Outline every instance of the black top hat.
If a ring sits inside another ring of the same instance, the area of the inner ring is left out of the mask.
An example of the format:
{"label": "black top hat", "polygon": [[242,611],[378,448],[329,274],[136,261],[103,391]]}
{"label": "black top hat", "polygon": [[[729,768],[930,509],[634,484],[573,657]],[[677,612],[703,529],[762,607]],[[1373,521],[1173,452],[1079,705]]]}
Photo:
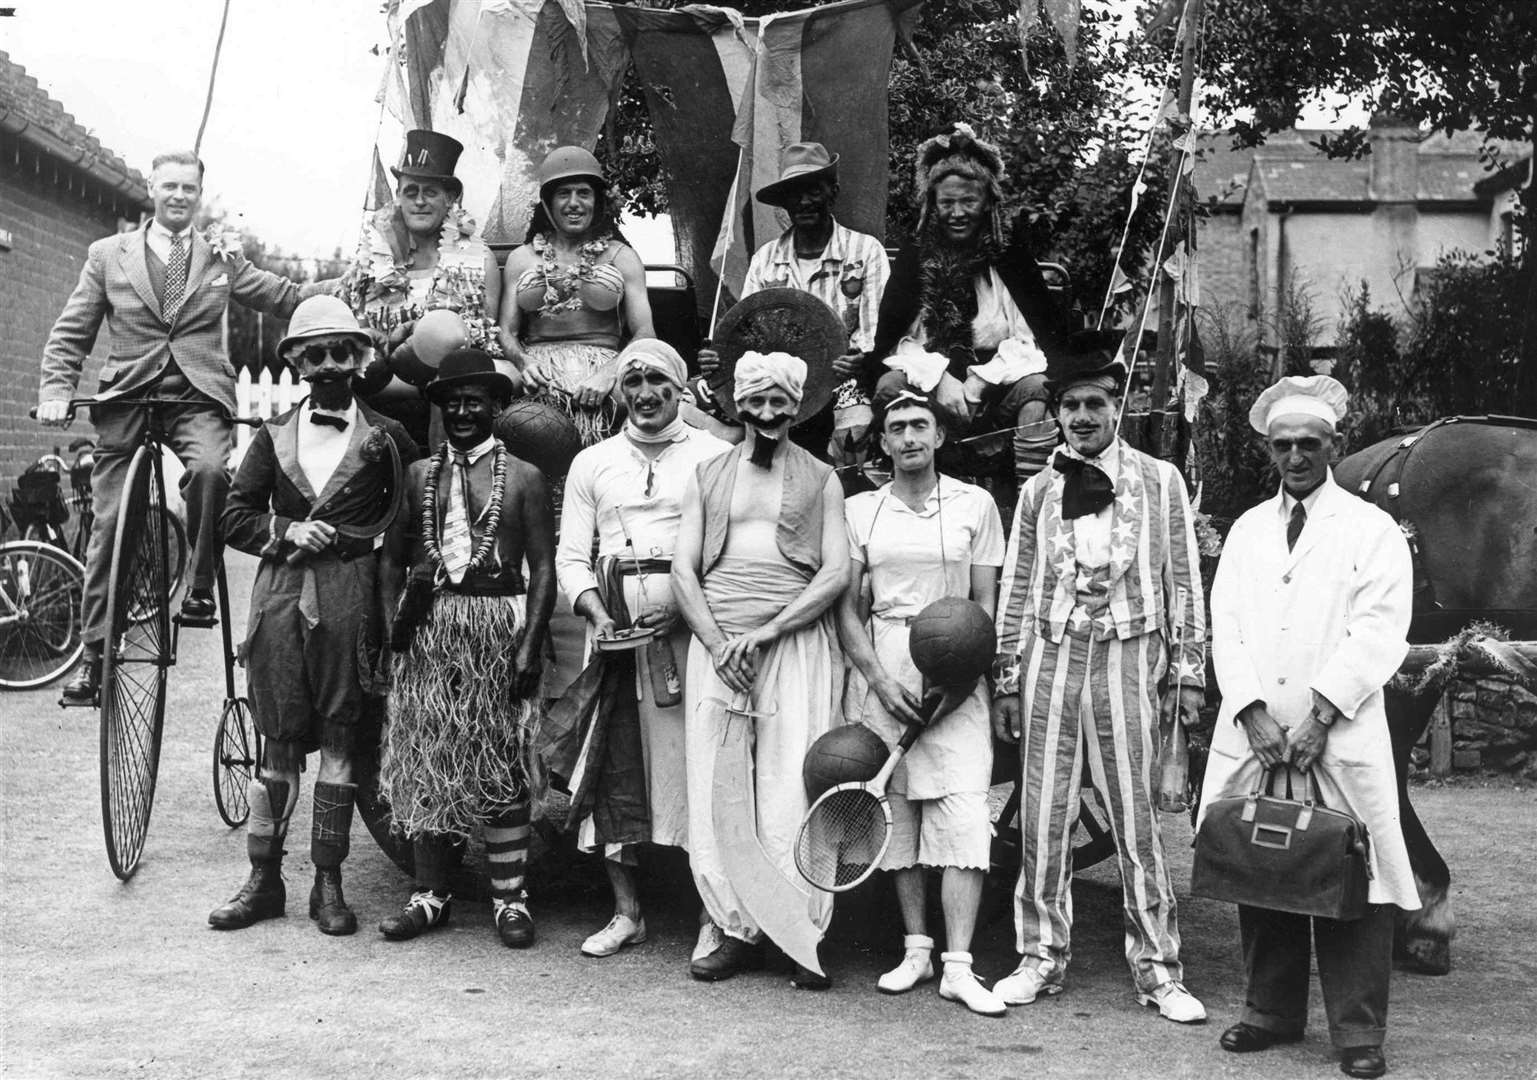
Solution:
{"label": "black top hat", "polygon": [[459,183],[454,174],[457,161],[464,148],[460,142],[447,135],[424,129],[414,129],[407,132],[405,148],[400,167],[390,169],[397,180],[405,176],[427,179],[437,179]]}
{"label": "black top hat", "polygon": [[487,389],[493,397],[504,405],[511,400],[514,388],[510,378],[498,370],[492,357],[482,349],[462,348],[449,352],[440,362],[436,374],[424,389],[429,399],[435,402],[446,392],[462,385],[480,385]]}
{"label": "black top hat", "polygon": [[1108,377],[1114,380],[1116,395],[1123,393],[1128,375],[1127,367],[1118,354],[1123,336],[1120,331],[1100,331],[1084,330],[1071,335],[1063,347],[1049,354],[1045,375],[1045,387],[1055,398],[1074,383],[1085,380]]}

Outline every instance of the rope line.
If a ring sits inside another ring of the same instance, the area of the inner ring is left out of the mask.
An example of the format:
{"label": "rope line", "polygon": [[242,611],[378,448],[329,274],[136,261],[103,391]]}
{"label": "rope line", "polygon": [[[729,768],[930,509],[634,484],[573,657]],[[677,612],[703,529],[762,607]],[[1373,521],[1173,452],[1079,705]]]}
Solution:
{"label": "rope line", "polygon": [[205,103],[194,146],[194,155],[198,155],[211,111],[216,78],[228,21],[231,0],[224,0],[222,16],[211,64]]}

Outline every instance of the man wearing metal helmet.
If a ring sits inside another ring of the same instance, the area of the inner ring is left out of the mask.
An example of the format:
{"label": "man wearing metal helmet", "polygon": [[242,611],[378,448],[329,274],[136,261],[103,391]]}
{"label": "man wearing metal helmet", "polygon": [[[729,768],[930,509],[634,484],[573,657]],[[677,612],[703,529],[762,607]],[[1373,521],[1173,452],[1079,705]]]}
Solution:
{"label": "man wearing metal helmet", "polygon": [[259,428],[232,483],[221,525],[229,545],[260,558],[251,598],[249,635],[242,647],[255,726],[265,740],[259,773],[249,786],[248,852],[252,867],[249,879],[231,901],[210,914],[209,923],[217,929],[238,929],[285,913],[285,890],[279,867],[305,755],[318,748],[321,756],[314,792],[311,855],[316,871],[308,912],[325,934],[352,934],[358,924],[342,893],[340,867],[348,852],[355,793],[351,757],[366,695],[381,693],[380,645],[385,616],[379,597],[377,540],[339,531],[380,521],[380,505],[402,489],[402,468],[420,455],[400,423],[380,416],[354,398],[352,383],[371,351],[371,340],[343,301],[321,295],[301,302],[277,351],[310,386],[309,398]]}
{"label": "man wearing metal helmet", "polygon": [[539,167],[540,198],[524,244],[509,254],[505,269],[499,335],[505,354],[518,365],[530,390],[550,398],[571,415],[589,446],[610,435],[614,419],[615,358],[622,343],[631,338],[654,338],[643,263],[619,233],[601,165],[589,151],[569,145],[552,151]]}

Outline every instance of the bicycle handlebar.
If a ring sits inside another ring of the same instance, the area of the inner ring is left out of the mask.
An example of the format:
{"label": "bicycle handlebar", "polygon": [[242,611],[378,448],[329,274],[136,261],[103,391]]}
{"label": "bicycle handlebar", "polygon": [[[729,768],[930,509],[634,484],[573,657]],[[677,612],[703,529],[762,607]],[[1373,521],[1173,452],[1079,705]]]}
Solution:
{"label": "bicycle handlebar", "polygon": [[[264,422],[264,418],[235,416],[220,403],[210,400],[201,401],[176,398],[109,398],[86,397],[67,399],[67,420],[73,420],[78,408],[102,405],[149,409],[176,407],[204,410],[217,410],[222,418],[228,422],[253,427],[260,427]],[[29,417],[37,420],[37,407],[29,409]]]}

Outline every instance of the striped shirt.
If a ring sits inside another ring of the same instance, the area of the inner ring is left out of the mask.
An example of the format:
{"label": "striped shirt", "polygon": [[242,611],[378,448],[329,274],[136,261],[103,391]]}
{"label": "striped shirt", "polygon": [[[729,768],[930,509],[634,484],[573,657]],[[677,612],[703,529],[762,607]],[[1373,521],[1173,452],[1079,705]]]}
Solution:
{"label": "striped shirt", "polygon": [[[795,255],[793,229],[787,230],[776,240],[760,247],[750,262],[742,292],[742,298],[767,288],[786,287],[807,292],[822,300],[839,316],[848,332],[850,347],[864,353],[872,350],[881,300],[889,274],[889,261],[882,243],[873,236],[853,231],[834,221],[832,234],[818,261],[802,261]],[[814,270],[807,262],[820,264]]]}

